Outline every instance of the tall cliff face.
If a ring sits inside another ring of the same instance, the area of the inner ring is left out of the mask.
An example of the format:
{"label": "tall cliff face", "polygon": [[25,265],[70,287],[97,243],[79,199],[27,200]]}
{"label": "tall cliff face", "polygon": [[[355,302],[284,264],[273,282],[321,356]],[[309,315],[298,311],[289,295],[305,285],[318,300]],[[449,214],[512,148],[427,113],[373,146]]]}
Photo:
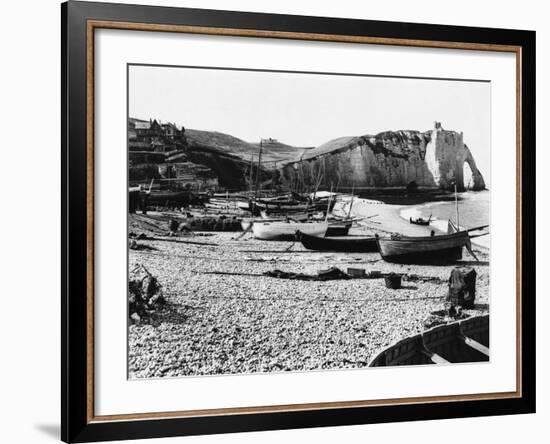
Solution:
{"label": "tall cliff face", "polygon": [[485,189],[485,183],[483,178],[468,147],[463,143],[463,132],[444,131],[440,123],[436,122],[435,127],[431,132],[430,141],[427,146],[426,158],[426,162],[433,175],[435,184],[441,188],[449,188],[453,186],[455,178],[459,189],[467,189],[480,190]]}
{"label": "tall cliff face", "polygon": [[388,131],[374,136],[346,137],[333,140],[317,148],[305,152],[300,161],[287,164],[280,170],[282,181],[290,185],[301,183],[306,187],[314,186],[320,181],[321,185],[326,187],[332,184],[342,187],[371,188],[404,187],[414,186],[437,189],[448,189],[454,186],[455,179],[460,190],[467,189],[480,190],[485,188],[485,184],[468,147],[464,144],[462,133],[444,130],[437,121],[434,129],[426,132],[412,131]]}

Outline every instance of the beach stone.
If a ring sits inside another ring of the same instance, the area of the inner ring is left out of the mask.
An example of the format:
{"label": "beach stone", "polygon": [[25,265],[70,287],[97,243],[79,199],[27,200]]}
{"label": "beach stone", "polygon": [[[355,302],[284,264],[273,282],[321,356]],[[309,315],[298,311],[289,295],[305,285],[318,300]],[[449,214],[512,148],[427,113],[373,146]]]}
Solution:
{"label": "beach stone", "polygon": [[[263,242],[252,238],[235,241],[231,232],[218,232],[208,239],[220,247],[207,247],[171,242],[150,240],[153,251],[129,250],[130,267],[140,263],[161,283],[166,305],[153,312],[154,322],[147,320],[129,326],[129,378],[148,378],[157,374],[172,377],[281,371],[295,371],[365,367],[379,350],[406,336],[425,330],[423,323],[432,312],[443,308],[447,294],[447,281],[453,266],[411,266],[407,269],[382,261],[377,253],[353,254],[306,253],[300,244],[294,245],[292,253],[271,253],[287,250],[288,242]],[[283,271],[313,274],[332,266],[361,268],[382,273],[406,271],[411,275],[435,277],[440,281],[418,280],[406,284],[410,288],[393,291],[385,288],[383,279],[356,279],[320,282],[295,281],[258,276],[277,267]],[[476,308],[467,314],[488,312],[489,292],[489,265],[477,266]],[[214,271],[247,273],[255,276],[211,275],[203,272]],[[488,261],[488,253],[481,253],[481,261]],[[367,214],[373,214],[372,206],[365,206]],[[384,215],[385,206],[376,205]],[[361,228],[354,234],[365,234]]]}

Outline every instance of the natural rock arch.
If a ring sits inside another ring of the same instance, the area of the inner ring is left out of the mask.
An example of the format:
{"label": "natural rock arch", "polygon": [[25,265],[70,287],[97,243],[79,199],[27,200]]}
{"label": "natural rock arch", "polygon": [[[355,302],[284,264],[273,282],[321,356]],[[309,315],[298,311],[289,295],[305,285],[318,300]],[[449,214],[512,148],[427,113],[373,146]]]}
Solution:
{"label": "natural rock arch", "polygon": [[469,190],[473,189],[474,187],[473,173],[471,168],[468,162],[466,160],[463,164],[462,169],[462,176],[464,189]]}

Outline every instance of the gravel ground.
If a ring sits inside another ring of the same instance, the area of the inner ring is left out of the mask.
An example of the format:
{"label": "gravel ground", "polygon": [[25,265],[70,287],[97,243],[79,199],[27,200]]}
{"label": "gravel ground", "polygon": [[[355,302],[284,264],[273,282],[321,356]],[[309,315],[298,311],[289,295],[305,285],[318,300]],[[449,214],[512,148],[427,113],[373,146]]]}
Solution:
{"label": "gravel ground", "polygon": [[[384,279],[316,282],[287,280],[267,277],[205,274],[214,271],[257,274],[273,269],[309,273],[335,266],[345,271],[348,267],[431,276],[447,280],[454,266],[424,266],[389,264],[384,262],[377,253],[333,253],[309,252],[299,244],[294,244],[290,252],[284,252],[292,243],[259,241],[247,236],[240,240],[233,240],[239,233],[217,233],[208,237],[196,237],[189,240],[216,243],[220,246],[204,246],[167,241],[139,241],[156,249],[149,251],[130,251],[130,268],[141,262],[162,283],[168,304],[153,314],[151,318],[129,327],[129,378],[137,378],[311,370],[366,367],[379,350],[400,339],[424,330],[423,321],[434,311],[443,309],[448,286],[431,282],[405,282],[402,290],[385,289]],[[473,247],[481,262],[474,264],[466,251],[463,263],[474,267],[478,273],[475,314],[488,313],[489,293],[488,251]]]}

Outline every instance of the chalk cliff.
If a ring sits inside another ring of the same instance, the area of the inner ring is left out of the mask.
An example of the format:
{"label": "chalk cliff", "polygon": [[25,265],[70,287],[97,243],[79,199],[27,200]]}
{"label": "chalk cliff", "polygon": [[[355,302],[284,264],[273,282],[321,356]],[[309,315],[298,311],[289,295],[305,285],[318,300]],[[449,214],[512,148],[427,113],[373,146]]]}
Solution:
{"label": "chalk cliff", "polygon": [[320,181],[321,187],[328,187],[332,184],[342,187],[373,188],[402,187],[442,189],[452,189],[455,181],[459,190],[469,189],[476,190],[485,189],[485,182],[468,147],[464,144],[462,132],[444,130],[438,121],[432,130],[424,132],[410,130],[388,131],[372,136],[344,137],[333,140],[313,149],[305,151],[300,161],[295,161],[285,164],[280,170],[282,182],[291,185],[301,183],[308,188]]}

